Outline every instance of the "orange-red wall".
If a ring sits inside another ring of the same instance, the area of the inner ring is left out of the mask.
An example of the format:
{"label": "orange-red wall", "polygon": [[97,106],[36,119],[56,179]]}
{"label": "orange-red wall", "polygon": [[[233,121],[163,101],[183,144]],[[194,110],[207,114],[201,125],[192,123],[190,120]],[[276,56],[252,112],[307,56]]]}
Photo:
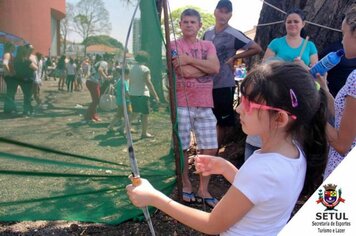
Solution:
{"label": "orange-red wall", "polygon": [[34,47],[36,52],[40,52],[44,55],[48,55],[49,49],[51,46],[51,15],[53,14],[58,21],[64,17],[65,17],[65,0],[0,0],[0,31],[7,32],[18,36],[30,42]]}

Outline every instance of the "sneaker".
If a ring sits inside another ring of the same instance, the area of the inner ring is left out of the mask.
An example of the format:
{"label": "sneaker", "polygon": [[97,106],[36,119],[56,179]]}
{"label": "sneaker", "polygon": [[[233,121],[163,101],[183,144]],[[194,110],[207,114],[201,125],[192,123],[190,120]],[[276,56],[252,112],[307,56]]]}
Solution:
{"label": "sneaker", "polygon": [[137,125],[141,124],[141,119],[139,119],[135,122],[130,123],[133,125]]}
{"label": "sneaker", "polygon": [[142,139],[147,138],[154,138],[155,136],[151,134],[147,133],[146,134],[142,134],[141,137]]}

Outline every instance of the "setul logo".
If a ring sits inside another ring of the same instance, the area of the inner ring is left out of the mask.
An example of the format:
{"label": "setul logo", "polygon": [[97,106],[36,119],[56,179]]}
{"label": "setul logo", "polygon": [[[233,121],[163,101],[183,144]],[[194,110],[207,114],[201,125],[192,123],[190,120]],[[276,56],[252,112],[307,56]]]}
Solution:
{"label": "setul logo", "polygon": [[338,192],[337,189],[337,185],[332,184],[328,184],[323,186],[325,190],[324,193],[320,188],[319,191],[319,199],[315,202],[317,202],[317,204],[321,203],[326,207],[325,211],[329,210],[333,210],[337,211],[338,210],[334,209],[340,202],[345,202],[345,198],[344,200],[341,196],[341,189],[339,188]]}
{"label": "setul logo", "polygon": [[323,186],[325,190],[319,189],[319,196],[316,202],[318,204],[320,203],[327,208],[322,212],[316,212],[314,221],[312,221],[312,226],[317,227],[317,233],[327,233],[331,234],[338,233],[345,233],[348,229],[346,228],[351,226],[351,222],[350,222],[346,212],[340,211],[340,212],[335,208],[340,202],[344,203],[346,201],[341,196],[341,189],[337,189],[337,185],[333,184],[328,184]]}

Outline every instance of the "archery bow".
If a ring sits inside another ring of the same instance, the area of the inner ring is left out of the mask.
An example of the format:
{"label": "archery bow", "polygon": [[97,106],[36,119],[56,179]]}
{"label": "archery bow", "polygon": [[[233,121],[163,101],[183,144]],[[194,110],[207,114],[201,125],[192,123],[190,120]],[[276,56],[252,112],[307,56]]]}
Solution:
{"label": "archery bow", "polygon": [[[126,136],[128,149],[128,153],[132,172],[131,179],[133,186],[137,186],[141,183],[139,171],[134,151],[132,139],[131,130],[128,113],[127,109],[126,98],[126,94],[124,82],[125,80],[125,75],[126,59],[126,55],[124,55],[123,60],[123,64],[121,74],[122,72],[121,81],[121,90],[124,115],[125,126],[126,132]],[[149,227],[152,236],[155,236],[155,232],[147,206],[142,209],[144,215]],[[125,45],[125,51],[126,53],[129,38],[135,16],[140,3],[140,1],[138,1],[133,14],[131,20],[126,38]]]}

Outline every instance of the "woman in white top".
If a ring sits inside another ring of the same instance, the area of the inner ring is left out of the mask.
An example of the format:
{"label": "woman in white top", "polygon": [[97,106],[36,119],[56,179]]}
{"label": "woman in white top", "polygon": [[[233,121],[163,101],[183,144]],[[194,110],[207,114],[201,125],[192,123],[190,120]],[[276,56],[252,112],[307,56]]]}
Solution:
{"label": "woman in white top", "polygon": [[[329,91],[327,84],[326,77],[324,78],[319,75],[318,80],[322,87],[328,91],[328,102],[329,112],[334,116],[335,120],[334,126],[327,124],[327,135],[330,147],[327,166],[324,175],[325,180],[339,164],[349,152],[349,151],[356,146],[356,125],[355,121],[356,107],[356,67],[348,77],[345,84],[338,93],[335,99]],[[346,13],[345,18],[342,24],[343,38],[343,46],[345,53],[345,57],[350,59],[352,58],[356,58],[356,4],[353,4]]]}

